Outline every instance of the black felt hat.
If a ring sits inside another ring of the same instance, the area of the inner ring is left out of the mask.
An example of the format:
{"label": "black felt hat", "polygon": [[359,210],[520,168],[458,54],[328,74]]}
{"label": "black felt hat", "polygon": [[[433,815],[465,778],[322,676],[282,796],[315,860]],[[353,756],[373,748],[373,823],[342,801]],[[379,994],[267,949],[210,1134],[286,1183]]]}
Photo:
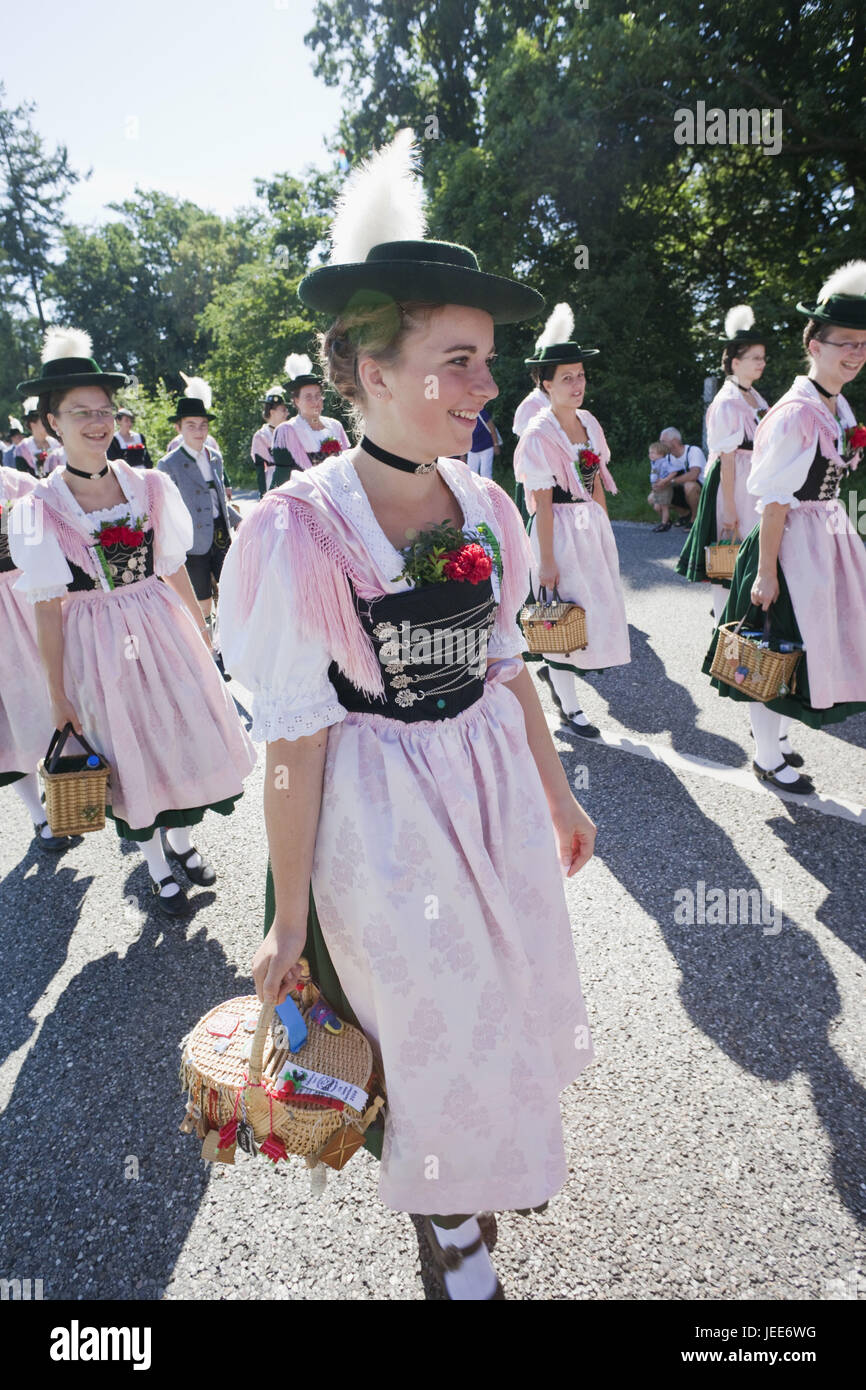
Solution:
{"label": "black felt hat", "polygon": [[304,304],[336,316],[351,310],[396,302],[419,301],[445,305],[451,303],[488,311],[496,324],[515,322],[535,315],[543,306],[543,297],[527,285],[481,271],[475,253],[465,246],[445,241],[414,239],[382,242],[372,246],[363,262],[333,263],[314,270],[302,280],[297,293]]}
{"label": "black felt hat", "polygon": [[524,359],[525,365],[537,365],[578,363],[589,357],[599,354],[599,349],[582,348],[579,344],[572,342],[566,342],[548,346],[542,349],[535,357]]}
{"label": "black felt hat", "polygon": [[754,313],[749,305],[741,304],[733,307],[728,311],[725,317],[723,334],[719,335],[719,340],[729,347],[737,343],[764,344],[767,336],[754,326]]}
{"label": "black felt hat", "polygon": [[179,423],[182,419],[192,417],[203,417],[210,421],[217,417],[206,408],[204,401],[200,398],[183,396],[177,400],[175,414],[170,417],[171,423]]}
{"label": "black felt hat", "polygon": [[40,395],[59,390],[81,386],[98,385],[110,391],[131,383],[131,378],[124,373],[103,372],[91,356],[92,344],[89,335],[81,330],[52,327],[47,330],[42,355],[42,376],[18,384],[17,389],[21,395]]}
{"label": "black felt hat", "polygon": [[866,331],[866,260],[851,260],[830,275],[821,288],[814,306],[798,303],[797,311],[818,321]]}
{"label": "black felt hat", "polygon": [[292,395],[306,385],[315,385],[322,386],[323,382],[322,378],[313,374],[307,373],[303,373],[285,383],[285,389],[288,394]]}

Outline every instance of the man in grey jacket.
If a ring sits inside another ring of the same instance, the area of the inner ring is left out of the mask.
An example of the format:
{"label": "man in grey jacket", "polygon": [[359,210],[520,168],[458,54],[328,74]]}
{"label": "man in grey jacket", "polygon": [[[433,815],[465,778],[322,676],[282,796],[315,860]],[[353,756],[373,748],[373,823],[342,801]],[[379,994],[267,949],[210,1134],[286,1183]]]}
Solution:
{"label": "man in grey jacket", "polygon": [[[209,422],[214,418],[201,398],[184,396],[178,400],[175,419],[182,437],[182,444],[165,455],[158,463],[158,469],[167,473],[176,484],[192,518],[194,533],[192,549],[187,554],[186,565],[195,594],[208,627],[213,629],[213,595],[231,539],[230,527],[237,524],[238,514],[229,504],[226,497],[221,455],[207,446]],[[215,651],[215,660],[227,680],[219,653]]]}

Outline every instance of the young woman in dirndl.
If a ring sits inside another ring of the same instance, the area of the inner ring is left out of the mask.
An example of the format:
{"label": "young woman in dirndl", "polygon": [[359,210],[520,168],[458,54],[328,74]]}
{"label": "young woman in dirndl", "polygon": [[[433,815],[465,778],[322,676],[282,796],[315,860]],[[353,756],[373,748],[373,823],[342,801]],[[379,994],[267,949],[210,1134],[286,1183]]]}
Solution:
{"label": "young woman in dirndl", "polygon": [[[284,999],[304,954],[320,980],[330,971],[329,1002],[369,1035],[389,1096],[378,1191],[392,1210],[424,1214],[428,1243],[452,1300],[502,1297],[477,1218],[479,1211],[539,1208],[567,1181],[558,1093],[582,1072],[593,1056],[561,881],[591,856],[596,829],[571,794],[526,668],[515,615],[526,593],[530,557],[519,515],[505,492],[452,458],[467,450],[479,408],[498,393],[490,371],[494,326],[537,313],[541,297],[522,284],[482,273],[471,250],[425,239],[419,182],[412,172],[411,131],[354,173],[333,231],[333,260],[301,282],[301,300],[333,318],[322,348],[330,382],[363,417],[361,444],[292,478],[245,521],[223,577],[223,638],[228,662],[255,695],[255,727],[269,745],[265,805],[273,881],[265,940],[253,963],[260,998]],[[425,546],[445,525],[456,546],[437,568]],[[433,635],[463,634],[443,663],[428,644]],[[393,210],[395,187],[406,204],[400,217],[385,220],[393,241],[382,242],[382,209]],[[275,790],[279,766],[288,766],[290,794]],[[379,215],[374,230],[357,210],[357,198]],[[439,382],[436,396],[416,388],[433,373]]]}

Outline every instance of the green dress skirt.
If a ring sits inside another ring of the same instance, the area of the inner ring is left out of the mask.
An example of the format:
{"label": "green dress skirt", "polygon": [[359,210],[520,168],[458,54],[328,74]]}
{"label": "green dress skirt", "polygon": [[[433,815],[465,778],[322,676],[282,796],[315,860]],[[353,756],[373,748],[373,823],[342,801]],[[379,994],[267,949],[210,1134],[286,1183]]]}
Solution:
{"label": "green dress skirt", "polygon": [[676,572],[692,582],[709,582],[729,588],[731,581],[726,579],[709,579],[705,565],[705,547],[717,541],[717,498],[721,476],[721,463],[717,458],[708,470],[702,488],[695,520],[689,531],[684,545],[675,567]]}
{"label": "green dress skirt", "polygon": [[[753,529],[740,548],[726,606],[720,623],[736,622],[745,617],[745,627],[764,628],[765,613],[752,603],[750,594],[758,572],[760,526]],[[796,669],[796,690],[786,696],[765,702],[766,707],[780,715],[789,716],[814,728],[840,722],[852,715],[866,710],[866,702],[844,702],[818,710],[810,704],[808,673],[808,654],[804,652]],[[770,638],[801,643],[802,639],[783,572],[778,565],[779,595],[770,610]],[[720,696],[751,702],[751,697],[736,687],[711,677],[712,683]],[[717,627],[702,667],[704,673],[709,674],[719,631]]]}

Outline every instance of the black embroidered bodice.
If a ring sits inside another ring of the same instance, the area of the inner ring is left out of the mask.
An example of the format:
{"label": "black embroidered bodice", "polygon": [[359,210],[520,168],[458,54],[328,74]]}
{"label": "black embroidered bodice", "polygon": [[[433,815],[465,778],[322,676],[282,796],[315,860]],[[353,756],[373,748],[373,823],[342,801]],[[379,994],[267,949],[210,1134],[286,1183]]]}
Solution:
{"label": "black embroidered bodice", "polygon": [[571,504],[581,502],[585,502],[585,498],[581,496],[573,496],[568,490],[561,488],[558,484],[553,486],[551,500],[553,504]]}
{"label": "black embroidered bodice", "polygon": [[[104,552],[115,588],[123,588],[149,577],[154,573],[153,554],[154,532],[150,527],[144,534],[142,542],[136,548],[118,544],[105,547]],[[91,576],[75,564],[67,560],[74,579],[67,587],[69,592],[98,589],[102,588],[100,580]]]}
{"label": "black embroidered bodice", "polygon": [[452,718],[475,703],[483,694],[486,669],[487,641],[497,613],[490,578],[476,584],[453,580],[423,586],[370,601],[354,596],[357,614],[381,661],[386,700],[371,698],[358,690],[333,662],[328,674],[341,704],[350,711],[375,713],[404,722]]}
{"label": "black embroidered bodice", "polygon": [[825,457],[821,452],[819,442],[805,482],[793,495],[800,501],[828,501],[839,497],[843,478],[848,474],[849,468]]}
{"label": "black embroidered bodice", "polygon": [[595,480],[600,468],[600,462],[586,467],[580,459],[578,466],[581,480],[591,498],[594,492]]}

